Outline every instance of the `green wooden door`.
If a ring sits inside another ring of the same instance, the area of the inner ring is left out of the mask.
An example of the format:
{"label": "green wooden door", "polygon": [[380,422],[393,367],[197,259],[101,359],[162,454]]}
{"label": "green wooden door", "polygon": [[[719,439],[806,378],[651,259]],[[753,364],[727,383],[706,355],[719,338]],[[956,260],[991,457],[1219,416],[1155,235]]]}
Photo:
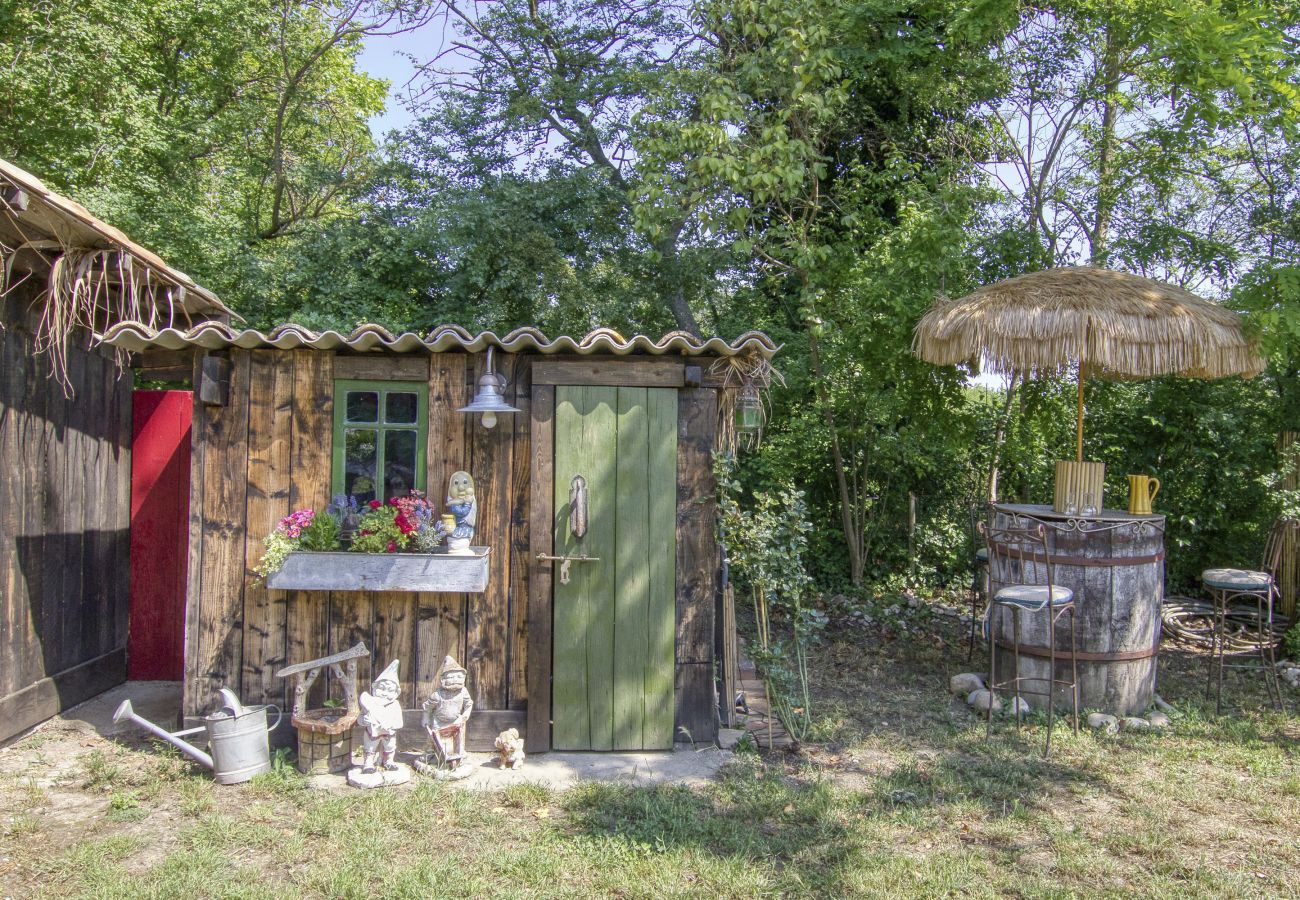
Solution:
{"label": "green wooden door", "polygon": [[[555,564],[552,739],[555,749],[668,749],[673,743],[676,517],[677,393],[674,389],[614,387],[557,387],[555,437],[555,555],[596,557],[599,561],[571,563],[569,584],[560,584],[561,564]],[[587,480],[587,530],[581,539],[572,534],[570,493],[575,475]]]}

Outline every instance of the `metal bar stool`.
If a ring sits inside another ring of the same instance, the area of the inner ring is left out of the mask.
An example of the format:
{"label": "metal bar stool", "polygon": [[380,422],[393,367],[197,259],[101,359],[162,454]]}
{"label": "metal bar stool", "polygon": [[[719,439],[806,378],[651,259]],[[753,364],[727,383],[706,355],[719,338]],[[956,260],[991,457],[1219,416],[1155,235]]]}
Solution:
{"label": "metal bar stool", "polygon": [[[1260,570],[1213,568],[1202,571],[1202,583],[1214,603],[1214,622],[1206,689],[1206,701],[1215,693],[1216,714],[1221,713],[1224,668],[1262,669],[1270,699],[1278,711],[1286,712],[1274,653],[1273,604],[1277,592],[1276,575],[1280,567],[1288,535],[1300,531],[1300,520],[1283,518],[1274,523],[1267,540]],[[1227,622],[1233,602],[1253,599],[1255,607],[1255,640],[1243,648],[1228,650]],[[1225,663],[1225,656],[1242,657],[1258,653],[1259,663]]]}
{"label": "metal bar stool", "polygon": [[973,572],[968,594],[971,608],[971,618],[969,632],[968,661],[973,658],[979,624],[983,618],[981,614],[987,605],[988,587],[988,546],[979,530],[979,524],[989,516],[990,505],[986,503],[972,506],[969,512],[969,532],[974,550],[972,556]]}
{"label": "metal bar stool", "polygon": [[[988,686],[991,694],[986,740],[991,737],[992,713],[998,689],[1013,692],[1017,731],[1021,725],[1021,695],[1046,696],[1047,727],[1044,757],[1049,756],[1054,714],[1055,689],[1059,686],[1070,688],[1073,730],[1077,735],[1079,727],[1079,703],[1076,642],[1076,606],[1072,589],[1054,583],[1054,566],[1047,543],[1045,526],[1040,523],[1025,526],[1014,521],[1009,525],[979,523],[979,532],[985,538],[988,552],[990,588],[993,593],[988,612],[990,662]],[[1043,613],[1047,616],[1048,671],[1046,676],[1022,675],[1020,656],[1021,615]],[[999,608],[1010,610],[1012,617],[1014,672],[1010,678],[999,682],[996,669],[997,646],[995,617]],[[1057,677],[1057,625],[1066,613],[1070,615],[1069,680]],[[1043,687],[1025,688],[1027,683],[1042,683]]]}

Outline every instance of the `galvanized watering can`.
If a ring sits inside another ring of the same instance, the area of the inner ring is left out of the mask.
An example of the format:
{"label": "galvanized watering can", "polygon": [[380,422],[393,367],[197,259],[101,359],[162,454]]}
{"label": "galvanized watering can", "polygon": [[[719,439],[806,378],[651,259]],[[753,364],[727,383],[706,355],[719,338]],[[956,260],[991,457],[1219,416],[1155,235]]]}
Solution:
{"label": "galvanized watering can", "polygon": [[[128,719],[163,740],[175,746],[183,753],[212,771],[217,782],[223,784],[241,783],[271,769],[266,714],[268,709],[275,709],[276,718],[271,730],[279,724],[282,714],[275,705],[244,707],[232,691],[223,687],[220,691],[223,701],[223,708],[204,718],[204,725],[171,733],[134,713],[130,699],[124,700],[112,717],[115,723]],[[181,736],[207,731],[211,755],[180,739]]]}

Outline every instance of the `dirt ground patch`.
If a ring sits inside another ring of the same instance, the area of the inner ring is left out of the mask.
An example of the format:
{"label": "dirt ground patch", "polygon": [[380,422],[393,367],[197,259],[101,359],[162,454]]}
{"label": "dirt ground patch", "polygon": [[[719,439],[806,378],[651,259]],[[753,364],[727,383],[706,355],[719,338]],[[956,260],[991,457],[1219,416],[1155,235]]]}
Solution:
{"label": "dirt ground patch", "polygon": [[1231,713],[1215,718],[1201,706],[1203,657],[1173,648],[1161,656],[1160,693],[1179,709],[1172,727],[1163,733],[1076,736],[1058,722],[1051,759],[1041,759],[1043,723],[1032,718],[1021,735],[1002,722],[986,744],[982,722],[945,694],[948,676],[969,669],[962,626],[937,604],[911,629],[835,628],[813,655],[813,734],[797,751],[743,754],[708,787],[584,784],[562,793],[536,783],[468,793],[430,782],[395,792],[315,792],[289,766],[240,786],[222,787],[174,750],[132,733],[110,741],[84,721],[55,720],[0,753],[0,896],[431,896],[448,890],[473,896],[877,896],[994,895],[1293,896],[1300,881],[1300,743],[1300,723],[1269,711],[1260,685],[1242,677],[1230,683]]}

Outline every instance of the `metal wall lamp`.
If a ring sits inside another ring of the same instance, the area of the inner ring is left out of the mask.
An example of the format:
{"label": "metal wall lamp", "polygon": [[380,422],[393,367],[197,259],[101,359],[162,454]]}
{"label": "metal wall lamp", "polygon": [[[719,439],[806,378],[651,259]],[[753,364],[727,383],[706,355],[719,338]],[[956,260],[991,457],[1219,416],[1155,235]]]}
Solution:
{"label": "metal wall lamp", "polygon": [[508,404],[504,397],[504,390],[507,383],[505,377],[493,371],[493,346],[488,347],[486,370],[479,379],[476,395],[472,402],[457,411],[467,413],[482,413],[481,423],[486,428],[491,428],[496,425],[498,413],[516,413],[522,411]]}

